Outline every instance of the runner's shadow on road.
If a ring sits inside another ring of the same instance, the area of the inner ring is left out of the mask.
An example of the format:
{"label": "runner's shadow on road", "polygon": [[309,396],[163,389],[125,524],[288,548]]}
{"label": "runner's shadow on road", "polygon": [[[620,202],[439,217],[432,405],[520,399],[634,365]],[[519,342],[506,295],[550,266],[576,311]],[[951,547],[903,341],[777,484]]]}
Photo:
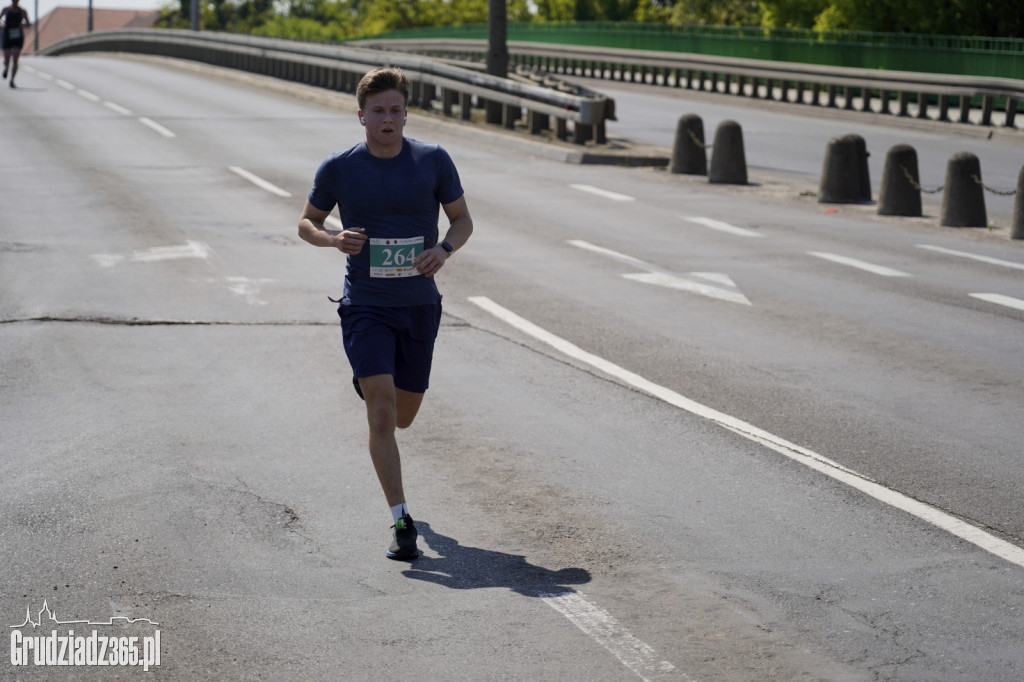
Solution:
{"label": "runner's shadow on road", "polygon": [[453,589],[473,589],[493,587],[504,587],[525,596],[536,597],[562,594],[572,591],[571,586],[585,584],[591,581],[590,572],[581,568],[567,568],[552,570],[527,562],[523,556],[461,545],[456,539],[435,532],[427,522],[417,521],[416,525],[421,539],[438,557],[422,555],[411,563],[411,569],[402,572],[406,577],[433,583]]}

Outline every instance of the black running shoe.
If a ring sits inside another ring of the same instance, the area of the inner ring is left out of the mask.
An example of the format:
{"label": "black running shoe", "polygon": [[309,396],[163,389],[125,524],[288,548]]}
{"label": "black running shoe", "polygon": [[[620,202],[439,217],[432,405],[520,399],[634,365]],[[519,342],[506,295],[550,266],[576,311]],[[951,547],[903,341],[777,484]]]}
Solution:
{"label": "black running shoe", "polygon": [[406,513],[392,526],[394,533],[393,539],[386,555],[389,559],[402,560],[409,560],[417,558],[419,554],[416,544],[418,534],[412,518]]}

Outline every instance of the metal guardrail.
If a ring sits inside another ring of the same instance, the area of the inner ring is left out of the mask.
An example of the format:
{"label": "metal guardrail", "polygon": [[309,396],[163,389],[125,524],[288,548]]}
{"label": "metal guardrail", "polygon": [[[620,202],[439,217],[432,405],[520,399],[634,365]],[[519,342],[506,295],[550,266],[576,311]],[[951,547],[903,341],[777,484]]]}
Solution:
{"label": "metal guardrail", "polygon": [[333,90],[354,93],[360,78],[370,69],[386,64],[401,67],[411,81],[410,105],[471,121],[474,110],[487,109],[490,103],[500,106],[500,125],[512,129],[524,117],[530,133],[541,134],[549,131],[558,139],[570,139],[577,144],[606,142],[604,121],[614,118],[614,103],[602,95],[579,88],[546,87],[521,80],[500,78],[482,73],[477,70],[435,59],[420,57],[404,52],[346,46],[330,46],[254,36],[208,32],[149,29],[125,29],[89,33],[61,40],[40,51],[41,57],[88,52],[120,52],[153,55],[189,60],[265,75]]}
{"label": "metal guardrail", "polygon": [[[511,65],[546,73],[659,85],[795,103],[959,123],[974,123],[991,126],[998,112],[1001,126],[1016,128],[1018,107],[1024,100],[1024,80],[832,67],[797,63],[627,49],[601,48],[511,41],[508,45]],[[485,53],[486,41],[470,39],[359,40],[360,45],[456,59],[480,61]]]}

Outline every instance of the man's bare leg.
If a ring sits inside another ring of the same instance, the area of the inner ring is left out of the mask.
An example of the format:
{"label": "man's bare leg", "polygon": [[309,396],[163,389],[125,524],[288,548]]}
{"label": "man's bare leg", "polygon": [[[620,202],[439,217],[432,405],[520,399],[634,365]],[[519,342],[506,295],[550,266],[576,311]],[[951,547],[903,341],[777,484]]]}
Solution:
{"label": "man's bare leg", "polygon": [[405,502],[399,449],[395,437],[396,428],[408,428],[414,420],[423,399],[423,393],[413,393],[395,388],[392,375],[376,375],[359,379],[360,388],[366,402],[369,431],[369,448],[374,467],[388,503],[392,507]]}

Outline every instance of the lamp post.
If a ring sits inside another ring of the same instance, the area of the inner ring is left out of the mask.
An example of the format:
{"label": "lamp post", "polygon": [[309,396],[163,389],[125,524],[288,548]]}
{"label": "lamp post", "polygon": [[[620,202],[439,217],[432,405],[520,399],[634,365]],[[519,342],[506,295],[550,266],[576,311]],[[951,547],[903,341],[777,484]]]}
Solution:
{"label": "lamp post", "polygon": [[[506,0],[489,0],[488,39],[488,48],[486,56],[486,73],[502,78],[507,77],[509,59],[507,45],[507,15]],[[499,102],[487,101],[485,107],[485,119],[488,123],[497,124],[502,123],[503,113],[503,107]]]}

